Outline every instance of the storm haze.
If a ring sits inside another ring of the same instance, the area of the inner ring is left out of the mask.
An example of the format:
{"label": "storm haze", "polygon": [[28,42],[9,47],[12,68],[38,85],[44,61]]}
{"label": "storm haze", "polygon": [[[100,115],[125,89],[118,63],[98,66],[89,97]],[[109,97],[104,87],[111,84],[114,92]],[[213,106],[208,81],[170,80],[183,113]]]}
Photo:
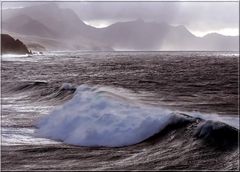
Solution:
{"label": "storm haze", "polygon": [[74,50],[152,50],[156,51],[161,50],[202,50],[225,51],[238,50],[238,2],[137,2],[50,2],[4,2],[3,7],[2,20],[3,32],[11,33],[21,38],[29,44],[36,43],[44,46],[48,49],[62,49],[62,48]]}

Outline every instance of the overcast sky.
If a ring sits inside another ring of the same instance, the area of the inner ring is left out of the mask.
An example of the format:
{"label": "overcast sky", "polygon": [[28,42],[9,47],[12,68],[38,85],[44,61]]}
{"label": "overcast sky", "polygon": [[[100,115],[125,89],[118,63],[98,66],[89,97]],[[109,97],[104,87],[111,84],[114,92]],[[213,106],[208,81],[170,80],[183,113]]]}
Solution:
{"label": "overcast sky", "polygon": [[[202,36],[208,33],[212,32],[216,32],[227,35],[239,35],[239,2],[234,2],[62,2],[58,3],[60,7],[65,8],[70,8],[74,10],[83,21],[90,25],[97,27],[104,27],[116,22],[123,21],[128,21],[137,19],[141,18],[145,21],[154,22],[166,22],[172,25],[183,25],[187,27],[193,33],[198,36]],[[28,5],[35,5],[40,3],[38,2],[29,2],[25,3],[19,2],[6,2],[3,4],[3,8],[11,8],[22,7]]]}

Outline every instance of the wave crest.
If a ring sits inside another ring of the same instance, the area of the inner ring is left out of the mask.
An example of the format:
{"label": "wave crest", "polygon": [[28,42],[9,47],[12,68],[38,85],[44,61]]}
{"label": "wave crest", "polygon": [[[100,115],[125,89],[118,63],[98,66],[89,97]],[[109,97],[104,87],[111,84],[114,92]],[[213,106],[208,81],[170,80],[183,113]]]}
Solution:
{"label": "wave crest", "polygon": [[[118,147],[136,144],[145,140],[158,133],[167,127],[185,126],[185,125],[199,121],[205,121],[199,118],[196,118],[183,114],[174,113],[170,110],[159,107],[146,106],[132,101],[134,100],[125,101],[128,99],[120,95],[105,91],[100,87],[91,87],[87,85],[80,85],[75,92],[73,98],[60,107],[51,112],[48,116],[44,117],[38,124],[38,129],[35,133],[40,137],[44,137],[56,140],[60,140],[66,143],[75,145],[86,146],[97,146]],[[204,126],[197,129],[196,136],[203,131],[205,131]],[[207,133],[212,132],[207,130]]]}
{"label": "wave crest", "polygon": [[38,136],[46,137],[57,140],[61,140],[66,143],[84,146],[106,146],[115,147],[135,144],[144,140],[158,132],[168,124],[171,120],[173,115],[171,111],[159,108],[148,107],[137,105],[129,104],[111,95],[102,94],[98,89],[94,88],[94,89],[86,85],[83,85],[78,88],[73,98],[61,107],[52,112],[52,113],[41,120],[38,125],[39,129],[37,131]]}
{"label": "wave crest", "polygon": [[202,121],[198,126],[194,133],[195,137],[201,138],[211,143],[216,144],[223,146],[231,144],[237,144],[238,137],[239,133],[238,129],[237,129],[226,124],[218,121],[214,121],[209,120],[205,121]]}

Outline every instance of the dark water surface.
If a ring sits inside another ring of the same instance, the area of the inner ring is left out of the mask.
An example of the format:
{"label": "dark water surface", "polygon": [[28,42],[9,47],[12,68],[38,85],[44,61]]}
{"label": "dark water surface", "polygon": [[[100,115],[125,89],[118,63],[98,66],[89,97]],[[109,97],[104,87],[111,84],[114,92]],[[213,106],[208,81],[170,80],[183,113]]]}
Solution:
{"label": "dark water surface", "polygon": [[[56,52],[44,55],[31,57],[9,56],[2,57],[2,163],[2,169],[23,169],[27,170],[34,169],[93,169],[97,170],[122,169],[213,169],[239,169],[239,148],[237,142],[239,130],[238,103],[238,61],[239,55],[235,53],[213,52],[100,52],[96,53],[88,52]],[[77,87],[83,84],[94,86],[98,85],[102,87],[111,86],[110,92],[134,100],[143,104],[170,109],[173,113],[184,112],[185,117],[177,122],[173,122],[156,135],[138,144],[118,148],[73,146],[49,139],[36,137],[34,133],[38,119],[45,116],[55,107],[71,99]],[[115,88],[125,88],[119,93],[115,92]],[[199,127],[199,123],[205,127],[201,134]],[[209,123],[205,120],[214,120],[215,122]]]}

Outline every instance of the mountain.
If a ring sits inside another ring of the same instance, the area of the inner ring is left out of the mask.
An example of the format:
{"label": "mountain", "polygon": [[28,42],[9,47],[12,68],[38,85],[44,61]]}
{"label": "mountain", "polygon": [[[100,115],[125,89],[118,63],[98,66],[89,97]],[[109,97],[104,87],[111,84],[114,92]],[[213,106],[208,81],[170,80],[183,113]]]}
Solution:
{"label": "mountain", "polygon": [[165,50],[174,51],[178,50],[193,51],[239,51],[239,36],[225,36],[218,34],[213,33],[201,38],[194,35],[184,26],[172,26],[166,23],[146,22],[140,19],[137,20],[128,22],[119,22],[102,29],[102,31],[100,39],[106,42],[110,45],[115,49],[120,50],[130,49],[131,50]]}
{"label": "mountain", "polygon": [[102,35],[101,39],[106,41],[107,43],[111,45],[116,49],[124,49],[126,48],[136,50],[159,50],[164,49],[168,41],[172,45],[176,43],[179,45],[179,40],[186,42],[190,39],[190,40],[194,40],[196,37],[192,34],[183,26],[174,27],[169,25],[165,23],[145,22],[139,18],[138,20],[127,22],[120,22],[112,25],[103,29],[102,30]]}
{"label": "mountain", "polygon": [[28,45],[37,44],[41,45],[49,50],[79,50],[77,49],[86,50],[112,50],[112,48],[101,41],[94,39],[90,39],[91,35],[95,33],[97,29],[93,27],[87,25],[81,20],[78,17],[71,9],[63,9],[59,7],[54,3],[52,4],[47,4],[35,6],[31,6],[14,10],[4,10],[3,15],[3,19],[2,26],[3,32],[13,34],[17,37],[22,39]]}
{"label": "mountain", "polygon": [[8,20],[7,22],[3,22],[3,29],[13,32],[25,35],[37,35],[43,37],[55,37],[59,36],[59,35],[40,22],[36,20],[33,19],[27,15],[22,14],[13,17],[9,19]]}
{"label": "mountain", "polygon": [[16,40],[9,35],[7,34],[1,34],[1,53],[4,54],[30,54],[31,52],[29,51],[24,43],[17,39]]}
{"label": "mountain", "polygon": [[[41,36],[47,36],[51,38],[56,38],[70,36],[75,36],[75,34],[79,33],[79,30],[87,29],[87,25],[84,24],[72,10],[68,9],[60,9],[57,5],[53,3],[54,4],[47,4],[36,6],[31,6],[23,8],[17,9],[11,13],[12,10],[6,11],[6,14],[3,13],[3,29],[8,30],[9,25],[12,28],[15,27],[15,32],[20,33],[24,30],[26,32],[30,30],[32,32],[40,32],[35,28],[31,24],[40,26],[40,31],[47,33]],[[6,16],[6,21],[4,17],[4,16]],[[38,33],[36,35],[40,36]],[[32,26],[29,28],[27,27]],[[22,33],[25,34],[27,33]]]}
{"label": "mountain", "polygon": [[203,37],[197,37],[190,32],[185,26],[172,26],[166,23],[146,22],[141,19],[125,22],[118,22],[107,27],[103,28],[97,28],[87,25],[77,16],[73,10],[61,8],[54,3],[35,6],[31,6],[14,10],[4,10],[2,17],[3,18],[2,27],[4,32],[13,34],[22,39],[28,45],[36,44],[41,45],[47,49],[54,50],[62,50],[66,49],[71,50],[147,50],[180,50],[191,51],[195,50],[200,51],[206,50],[215,51],[225,51],[238,50],[239,42],[238,44],[239,36],[231,37],[218,34],[210,34]]}
{"label": "mountain", "polygon": [[215,49],[225,51],[229,51],[233,50],[238,51],[239,49],[239,36],[224,36],[220,34],[216,33],[212,33],[208,34],[201,39],[200,42],[203,46],[204,48]]}

